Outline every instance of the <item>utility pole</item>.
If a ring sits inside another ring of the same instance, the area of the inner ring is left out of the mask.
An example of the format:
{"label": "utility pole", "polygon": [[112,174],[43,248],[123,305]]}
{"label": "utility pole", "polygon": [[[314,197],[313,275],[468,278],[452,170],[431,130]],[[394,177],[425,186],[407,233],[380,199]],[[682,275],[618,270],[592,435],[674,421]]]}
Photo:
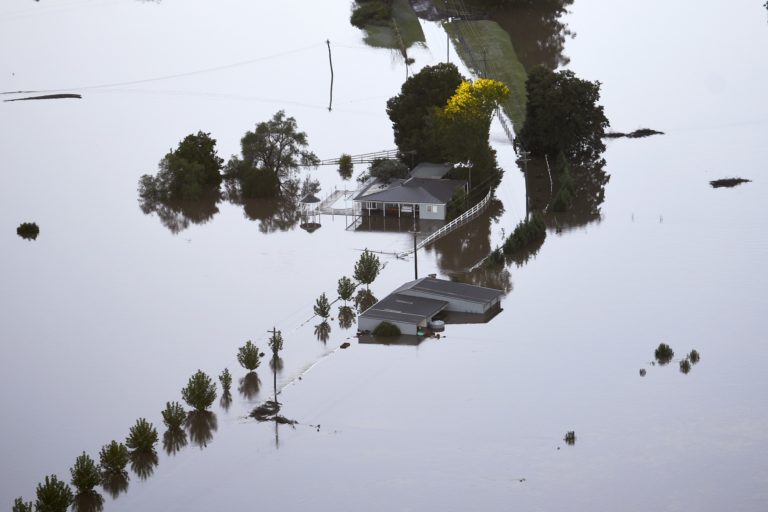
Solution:
{"label": "utility pole", "polygon": [[413,252],[414,256],[414,279],[418,280],[418,268],[417,245],[417,236],[420,232],[416,231],[415,226],[412,232],[413,236],[413,244],[414,248]]}
{"label": "utility pole", "polygon": [[334,73],[332,61],[332,57],[330,43],[328,38],[326,41],[328,49],[331,78],[330,85],[330,92],[329,107],[328,106],[329,113],[332,109],[333,91],[334,77]]}
{"label": "utility pole", "polygon": [[[274,402],[276,405],[278,404],[277,399],[276,385],[277,357],[277,353],[273,351],[273,359],[272,363],[273,375],[273,380]],[[271,331],[268,330],[267,332],[272,334],[272,340],[275,340],[276,336],[278,332],[274,326]]]}

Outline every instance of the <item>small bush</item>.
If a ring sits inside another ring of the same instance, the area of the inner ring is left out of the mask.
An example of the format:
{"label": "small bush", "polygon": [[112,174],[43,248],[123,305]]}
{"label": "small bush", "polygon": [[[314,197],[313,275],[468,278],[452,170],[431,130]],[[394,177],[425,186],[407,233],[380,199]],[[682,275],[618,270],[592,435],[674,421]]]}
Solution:
{"label": "small bush", "polygon": [[387,321],[383,321],[374,329],[373,334],[377,336],[388,337],[398,336],[402,334],[401,333],[400,328],[395,325]]}
{"label": "small bush", "polygon": [[126,439],[126,446],[132,451],[140,453],[150,453],[154,451],[154,446],[158,440],[158,434],[153,425],[143,418],[139,418],[135,425],[130,428],[129,435]]}
{"label": "small bush", "polygon": [[352,177],[354,168],[351,155],[347,154],[342,154],[339,160],[339,165],[338,172],[343,180],[348,180]]}
{"label": "small bush", "polygon": [[183,400],[190,406],[199,411],[205,411],[213,403],[217,396],[215,384],[208,375],[199,370],[189,378],[187,386],[181,390]]}
{"label": "small bush", "polygon": [[179,429],[182,425],[187,416],[187,413],[179,402],[167,402],[165,408],[162,412],[163,422],[170,429]]}
{"label": "small bush", "polygon": [[12,512],[33,512],[33,502],[24,502],[22,497],[19,497],[14,500],[13,508],[12,506]]}
{"label": "small bush", "polygon": [[260,363],[260,354],[258,349],[249,339],[245,345],[239,348],[237,356],[237,360],[242,367],[250,371],[253,371],[259,367]]}
{"label": "small bush", "polygon": [[688,358],[690,360],[691,364],[695,364],[699,362],[700,358],[700,354],[694,349],[689,353]]}
{"label": "small bush", "polygon": [[661,343],[655,351],[655,357],[657,361],[660,365],[666,365],[671,361],[674,356],[674,352],[672,348],[667,344]]}
{"label": "small bush", "polygon": [[314,308],[314,313],[324,319],[328,318],[330,314],[330,304],[324,292],[316,301]]}
{"label": "small bush", "polygon": [[68,485],[64,481],[59,481],[56,475],[45,476],[45,482],[38,484],[36,491],[36,498],[35,508],[37,512],[66,512],[74,499],[73,493]]}
{"label": "small bush", "polygon": [[78,494],[84,494],[92,492],[94,487],[100,484],[101,480],[101,469],[90,456],[84,452],[77,457],[74,466],[70,469],[71,479],[71,483],[77,490]]}
{"label": "small bush", "polygon": [[546,237],[546,225],[543,219],[538,213],[534,213],[530,218],[519,223],[515,228],[513,232],[504,243],[502,247],[504,254],[508,255],[512,255],[517,252],[525,250],[531,246],[543,241]]}
{"label": "small bush", "polygon": [[219,380],[222,387],[224,394],[229,393],[231,387],[232,381],[232,377],[228,369],[226,367],[219,376]]}
{"label": "small bush", "polygon": [[103,473],[108,475],[117,474],[121,474],[125,472],[125,468],[129,460],[129,451],[125,445],[114,440],[110,444],[104,445],[101,450],[99,455],[100,459],[100,465]]}
{"label": "small bush", "polygon": [[33,222],[31,223],[24,222],[18,226],[16,231],[17,235],[25,239],[32,240],[36,239],[39,233],[39,228],[37,224]]}

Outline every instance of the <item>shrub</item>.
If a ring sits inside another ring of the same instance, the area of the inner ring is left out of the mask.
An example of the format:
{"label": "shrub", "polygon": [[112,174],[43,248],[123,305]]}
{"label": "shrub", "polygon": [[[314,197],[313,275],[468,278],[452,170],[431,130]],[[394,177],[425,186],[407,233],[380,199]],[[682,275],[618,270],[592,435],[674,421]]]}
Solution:
{"label": "shrub", "polygon": [[71,479],[71,483],[77,490],[78,494],[84,494],[92,492],[94,487],[100,484],[101,480],[101,469],[90,456],[84,452],[77,457],[74,466],[70,469]]}
{"label": "shrub", "polygon": [[351,279],[345,276],[343,276],[338,282],[337,292],[339,296],[345,303],[351,299],[353,295],[355,290],[355,286]]}
{"label": "shrub", "polygon": [[377,336],[388,337],[398,336],[402,334],[401,333],[400,328],[395,325],[387,321],[383,321],[374,329],[373,334]]}
{"label": "shrub", "polygon": [[199,370],[189,378],[187,386],[181,390],[183,400],[190,406],[199,411],[204,411],[213,403],[217,395],[215,384],[208,375]]}
{"label": "shrub", "polygon": [[239,348],[237,356],[237,360],[242,367],[250,371],[252,371],[259,367],[260,363],[260,354],[258,349],[249,339],[245,345]]}
{"label": "shrub", "polygon": [[73,501],[74,497],[70,488],[64,481],[59,481],[56,475],[45,476],[45,482],[38,484],[36,491],[36,498],[35,508],[37,512],[66,512]]}
{"label": "shrub", "polygon": [[700,354],[694,349],[689,353],[688,358],[690,360],[691,364],[695,364],[699,362],[700,358]]}
{"label": "shrub", "polygon": [[39,228],[37,224],[33,222],[31,223],[24,222],[18,226],[16,231],[17,235],[25,239],[32,240],[36,239],[39,233]]}
{"label": "shrub", "polygon": [[226,367],[219,376],[219,380],[222,387],[224,394],[229,393],[231,387],[232,381],[232,376]]}
{"label": "shrub", "polygon": [[674,356],[674,352],[672,348],[667,344],[661,343],[655,351],[655,357],[660,365],[666,365],[671,361]]}
{"label": "shrub", "polygon": [[347,154],[342,154],[339,160],[339,164],[338,173],[344,180],[348,180],[352,177],[354,168],[351,155]]}
{"label": "shrub", "polygon": [[568,445],[572,445],[575,444],[576,439],[575,432],[576,431],[568,431],[565,436],[564,440]]}
{"label": "shrub", "polygon": [[109,475],[112,474],[120,474],[124,473],[127,464],[129,460],[129,451],[125,445],[114,440],[111,443],[103,446],[99,454],[102,473]]}
{"label": "shrub", "polygon": [[183,423],[187,416],[187,413],[179,402],[167,402],[165,408],[162,412],[163,422],[170,429],[179,429]]}
{"label": "shrub", "polygon": [[543,241],[546,237],[546,226],[543,219],[538,213],[534,213],[530,218],[519,223],[515,228],[513,232],[504,243],[502,247],[504,254],[511,255],[517,252],[522,251],[534,245]]}
{"label": "shrub", "polygon": [[330,313],[330,304],[324,292],[316,301],[314,308],[314,313],[318,316],[322,317],[323,319],[327,319]]}
{"label": "shrub", "polygon": [[33,512],[33,502],[24,502],[22,497],[17,497],[14,501],[13,507],[12,508],[12,512]]}
{"label": "shrub", "polygon": [[153,425],[143,418],[139,418],[135,425],[130,428],[129,435],[126,439],[126,446],[132,451],[140,453],[149,453],[154,451],[154,446],[158,440],[158,434]]}
{"label": "shrub", "polygon": [[689,360],[688,359],[684,359],[680,361],[679,366],[680,371],[684,374],[688,374],[690,372],[691,368],[691,364]]}

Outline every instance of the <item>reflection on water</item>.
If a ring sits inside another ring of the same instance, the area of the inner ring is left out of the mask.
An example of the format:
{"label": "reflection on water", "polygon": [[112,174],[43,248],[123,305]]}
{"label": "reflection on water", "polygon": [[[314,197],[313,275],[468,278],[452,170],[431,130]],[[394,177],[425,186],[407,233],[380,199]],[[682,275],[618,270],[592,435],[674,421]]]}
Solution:
{"label": "reflection on water", "polygon": [[158,457],[156,452],[153,450],[149,453],[132,452],[130,456],[130,460],[131,468],[140,480],[145,480],[153,474],[155,468],[158,464]]}
{"label": "reflection on water", "polygon": [[270,369],[278,373],[282,372],[284,365],[284,360],[279,356],[273,355],[269,362]]}
{"label": "reflection on water", "polygon": [[252,199],[244,198],[237,187],[230,182],[226,182],[225,196],[227,200],[236,205],[242,206],[245,217],[250,220],[259,222],[259,230],[266,234],[278,231],[287,231],[293,229],[301,220],[301,214],[298,201],[294,195],[287,194],[279,198],[264,198]]}
{"label": "reflection on water", "polygon": [[139,199],[140,207],[143,213],[148,215],[156,213],[162,224],[175,235],[186,229],[192,224],[204,224],[210,221],[219,211],[217,205],[221,198],[221,194],[217,191],[212,191],[198,201],[159,201]]}
{"label": "reflection on water", "polygon": [[220,400],[220,406],[226,411],[228,411],[230,406],[232,402],[232,396],[231,394],[228,390],[223,392],[221,397]]}
{"label": "reflection on water", "polygon": [[238,389],[242,396],[247,400],[251,400],[255,398],[259,391],[261,382],[256,372],[252,371],[246,374],[245,376],[240,379]]}
{"label": "reflection on water", "polygon": [[179,428],[172,428],[174,429],[169,429],[164,433],[162,442],[163,448],[167,455],[174,455],[187,445],[188,440],[186,431]]}
{"label": "reflection on water", "polygon": [[129,485],[129,477],[126,471],[114,472],[103,475],[102,482],[102,488],[114,499],[118,498],[121,493],[127,492]]}
{"label": "reflection on water", "polygon": [[72,504],[72,508],[74,512],[101,512],[103,509],[104,499],[102,495],[95,491],[76,495]]}
{"label": "reflection on water", "polygon": [[362,289],[357,292],[354,299],[356,308],[359,313],[363,312],[373,305],[378,302],[378,300],[369,289]]}
{"label": "reflection on water", "polygon": [[217,430],[218,425],[215,413],[208,411],[190,411],[186,421],[186,427],[189,433],[191,442],[202,449],[206,447],[213,437],[213,433]]}
{"label": "reflection on water", "polygon": [[350,307],[345,305],[339,307],[338,317],[339,325],[341,329],[350,329],[355,321],[356,316],[354,310]]}
{"label": "reflection on water", "polygon": [[424,340],[424,338],[413,335],[387,336],[378,336],[366,334],[359,336],[358,341],[361,344],[372,344],[398,346],[419,346]]}
{"label": "reflection on water", "polygon": [[330,337],[331,327],[328,322],[325,321],[315,326],[314,331],[317,340],[326,343]]}

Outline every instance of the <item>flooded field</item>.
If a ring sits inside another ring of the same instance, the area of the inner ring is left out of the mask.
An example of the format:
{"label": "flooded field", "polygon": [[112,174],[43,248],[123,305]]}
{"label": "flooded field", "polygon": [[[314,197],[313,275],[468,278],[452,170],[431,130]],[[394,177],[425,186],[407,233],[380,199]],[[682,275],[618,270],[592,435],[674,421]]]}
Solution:
{"label": "flooded field", "polygon": [[[349,218],[322,216],[320,229],[309,234],[278,209],[220,201],[167,222],[138,208],[137,181],[189,132],[210,132],[223,159],[238,152],[241,135],[282,108],[294,117],[320,159],[394,148],[385,100],[397,93],[408,71],[397,51],[365,47],[362,33],[348,24],[350,2],[271,2],[171,0],[41,1],[7,0],[0,10],[0,91],[33,91],[4,98],[80,93],[81,99],[0,102],[0,155],[5,184],[0,190],[0,398],[4,408],[0,434],[0,506],[9,509],[15,496],[33,499],[36,484],[53,472],[69,482],[69,469],[83,450],[94,456],[111,439],[123,440],[138,417],[147,417],[163,433],[161,412],[198,368],[216,376],[226,367],[234,374],[233,402],[194,423],[179,450],[158,448],[158,462],[147,479],[132,471],[126,492],[104,493],[104,510],[230,510],[250,504],[268,510],[710,510],[759,511],[768,508],[768,402],[768,353],[762,320],[768,308],[766,220],[768,112],[762,89],[768,80],[768,16],[761,2],[610,3],[576,0],[556,23],[513,11],[501,25],[510,31],[523,64],[563,64],[584,79],[601,81],[602,102],[614,131],[654,128],[665,135],[607,141],[606,170],[610,177],[597,218],[552,229],[535,258],[491,277],[468,273],[526,213],[525,181],[501,124],[493,123],[491,139],[505,173],[496,204],[470,225],[419,252],[419,273],[469,280],[506,290],[502,312],[486,325],[449,325],[443,338],[414,345],[360,344],[334,317],[327,342],[317,340],[311,306],[323,291],[334,297],[338,277],[349,275],[363,248],[389,253],[409,250],[412,236],[395,230],[346,230]],[[272,393],[272,372],[263,362],[255,379],[237,365],[236,350],[250,338],[264,351],[271,328],[281,329],[286,344],[277,381],[284,416],[299,424],[258,423],[247,415]],[[421,21],[427,46],[411,48],[412,72],[446,58],[446,37],[439,23]],[[381,254],[385,267],[371,289],[380,298],[413,277],[413,260]],[[651,363],[660,342],[671,345],[679,359],[695,348],[702,358],[688,373]],[[323,183],[322,197],[346,186],[332,166],[310,172]],[[24,240],[13,232],[22,221],[41,227],[36,240]],[[332,111],[328,110],[330,75],[326,39],[331,41],[335,73]],[[737,177],[752,180],[733,188],[712,188],[709,181]],[[572,446],[562,439],[571,430],[577,437]]]}

